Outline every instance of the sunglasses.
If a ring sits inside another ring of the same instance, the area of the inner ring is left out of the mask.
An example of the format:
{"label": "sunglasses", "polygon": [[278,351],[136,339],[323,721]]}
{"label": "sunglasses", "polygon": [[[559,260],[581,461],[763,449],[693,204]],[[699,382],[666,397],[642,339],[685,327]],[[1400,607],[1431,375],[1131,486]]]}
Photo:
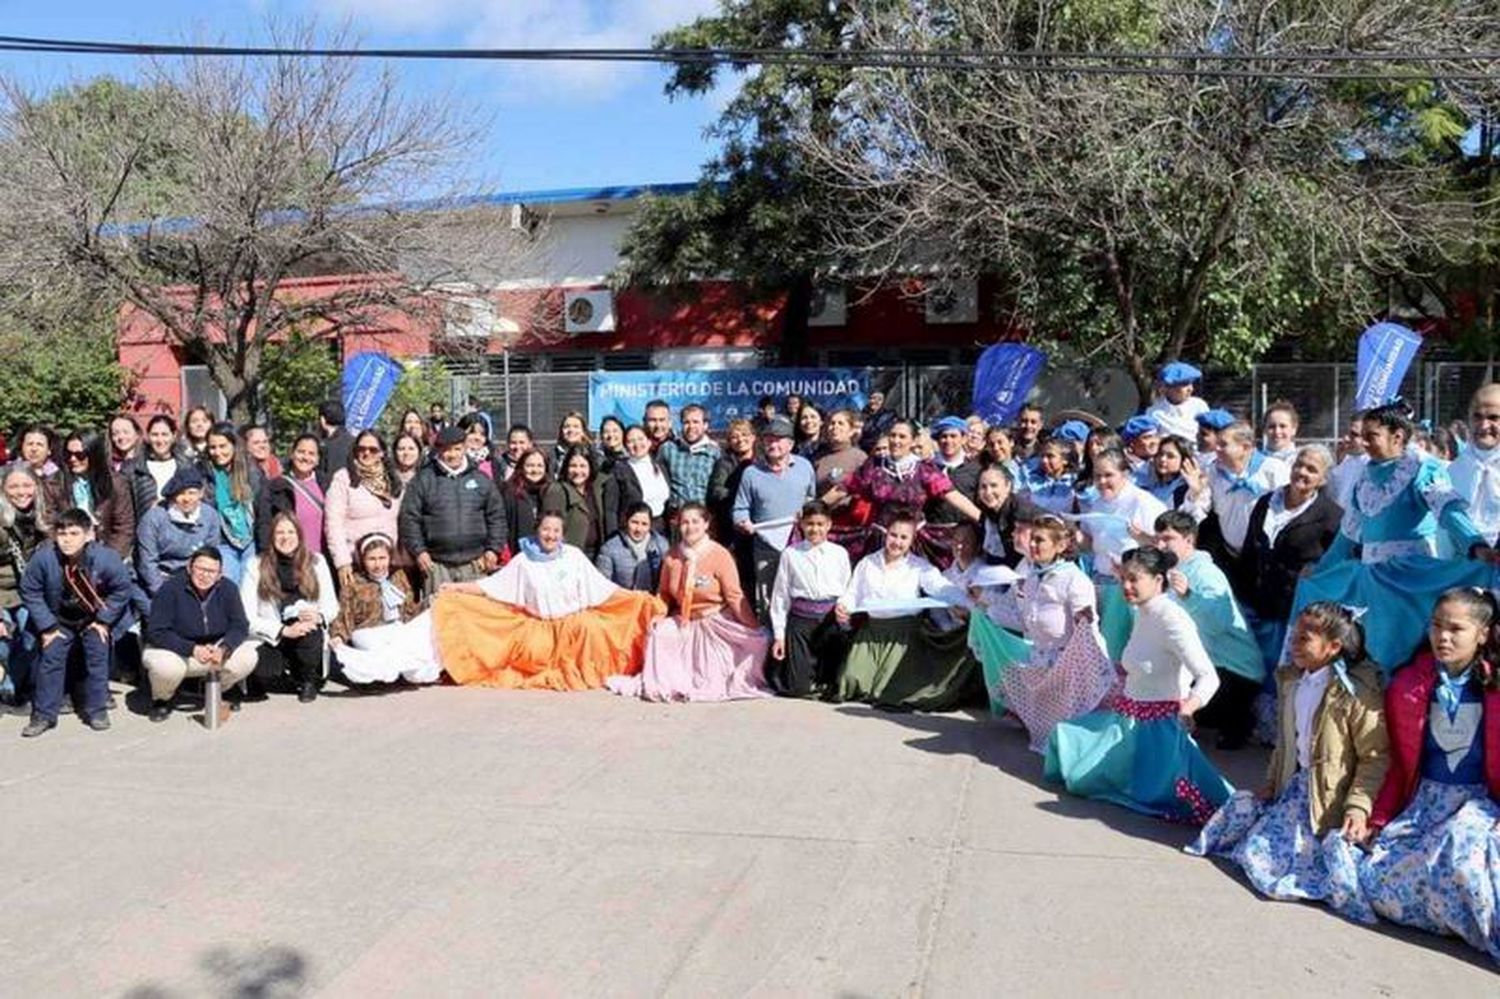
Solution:
{"label": "sunglasses", "polygon": [[69,449],[64,452],[69,460],[86,460],[88,456],[86,451],[82,450],[75,450]]}
{"label": "sunglasses", "polygon": [[357,454],[382,454],[382,448],[372,446],[360,446],[355,449]]}

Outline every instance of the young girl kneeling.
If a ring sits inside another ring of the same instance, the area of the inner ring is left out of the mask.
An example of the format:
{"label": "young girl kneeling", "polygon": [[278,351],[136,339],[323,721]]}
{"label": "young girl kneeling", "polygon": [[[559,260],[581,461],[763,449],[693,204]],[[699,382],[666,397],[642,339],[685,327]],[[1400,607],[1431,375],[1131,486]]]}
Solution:
{"label": "young girl kneeling", "polygon": [[1371,853],[1359,865],[1359,884],[1373,911],[1391,921],[1440,934],[1456,935],[1500,962],[1500,757],[1500,682],[1495,666],[1500,649],[1500,630],[1495,599],[1485,591],[1463,588],[1444,592],[1433,612],[1429,629],[1430,651],[1424,651],[1393,676],[1384,701],[1391,745],[1391,763],[1370,818],[1376,837]]}
{"label": "young girl kneeling", "polygon": [[1136,611],[1135,622],[1121,659],[1126,676],[1124,691],[1106,707],[1055,727],[1047,744],[1044,768],[1045,779],[1063,783],[1072,794],[1109,801],[1139,812],[1202,825],[1233,791],[1191,737],[1186,724],[1218,688],[1218,679],[1188,612],[1164,593],[1167,572],[1176,564],[1171,554],[1154,549],[1132,549],[1121,558],[1120,581],[1124,598]]}
{"label": "young girl kneeling", "polygon": [[1279,736],[1269,767],[1266,785],[1258,792],[1238,791],[1212,818],[1187,853],[1228,857],[1241,867],[1257,891],[1273,899],[1328,901],[1336,908],[1359,916],[1355,844],[1365,839],[1374,799],[1388,768],[1388,744],[1383,712],[1380,670],[1363,655],[1363,633],[1350,611],[1331,602],[1312,603],[1298,616],[1289,646],[1292,663],[1277,675]]}

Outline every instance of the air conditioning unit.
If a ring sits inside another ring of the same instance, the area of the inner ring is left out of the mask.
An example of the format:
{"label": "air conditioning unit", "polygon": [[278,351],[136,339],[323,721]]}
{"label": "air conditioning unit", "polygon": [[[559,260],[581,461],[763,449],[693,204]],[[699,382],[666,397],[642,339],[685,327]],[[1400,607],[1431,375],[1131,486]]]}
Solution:
{"label": "air conditioning unit", "polygon": [[812,327],[833,327],[847,325],[847,297],[845,288],[841,286],[818,286],[813,291],[809,309],[808,325]]}
{"label": "air conditioning unit", "polygon": [[566,291],[564,297],[564,330],[570,334],[583,334],[615,331],[615,323],[613,293],[607,289],[587,289],[589,290]]}
{"label": "air conditioning unit", "polygon": [[924,294],[925,322],[933,325],[952,324],[969,324],[978,322],[978,298],[977,281],[971,278],[935,281],[928,284]]}

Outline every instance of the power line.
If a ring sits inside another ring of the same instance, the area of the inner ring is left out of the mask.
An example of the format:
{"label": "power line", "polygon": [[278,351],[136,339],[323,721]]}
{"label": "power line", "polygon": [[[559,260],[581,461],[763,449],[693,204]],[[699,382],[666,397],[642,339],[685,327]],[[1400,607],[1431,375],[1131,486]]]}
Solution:
{"label": "power line", "polygon": [[[601,62],[731,66],[764,65],[809,67],[882,68],[974,72],[979,71],[1147,77],[1189,77],[1215,79],[1378,80],[1390,81],[1440,79],[1470,82],[1494,82],[1494,73],[1466,70],[1442,71],[1441,63],[1500,63],[1500,52],[1302,52],[1272,53],[1155,51],[1149,52],[1107,52],[956,49],[618,48],[355,48],[165,44],[0,36],[0,52],[142,56],[260,57],[519,62]],[[1416,63],[1435,66],[1427,71],[1404,69],[1296,69],[1303,65],[1398,66]]]}

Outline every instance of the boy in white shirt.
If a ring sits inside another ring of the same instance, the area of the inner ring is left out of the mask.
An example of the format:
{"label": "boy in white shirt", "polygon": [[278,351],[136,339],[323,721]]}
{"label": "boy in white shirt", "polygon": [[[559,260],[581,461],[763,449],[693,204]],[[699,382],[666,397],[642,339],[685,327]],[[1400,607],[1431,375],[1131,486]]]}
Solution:
{"label": "boy in white shirt", "polygon": [[806,697],[833,680],[847,650],[848,636],[835,619],[834,606],[851,581],[851,566],[846,549],[827,540],[832,524],[830,510],[822,501],[810,501],[801,509],[799,525],[803,539],[783,551],[769,598],[769,615],[773,632],[769,678],[774,689],[783,696]]}
{"label": "boy in white shirt", "polygon": [[1196,395],[1196,386],[1202,377],[1202,372],[1193,365],[1178,361],[1165,365],[1157,377],[1162,393],[1148,408],[1145,415],[1153,418],[1165,434],[1191,440],[1197,432],[1196,416],[1209,410],[1208,404]]}

